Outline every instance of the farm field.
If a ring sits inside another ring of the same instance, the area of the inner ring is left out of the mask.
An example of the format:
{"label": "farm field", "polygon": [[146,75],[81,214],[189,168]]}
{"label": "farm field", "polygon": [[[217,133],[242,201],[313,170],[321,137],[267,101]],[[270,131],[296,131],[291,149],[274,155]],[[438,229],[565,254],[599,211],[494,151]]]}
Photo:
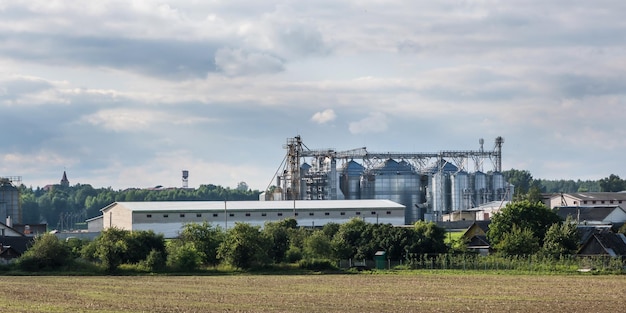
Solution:
{"label": "farm field", "polygon": [[5,312],[263,312],[588,312],[620,312],[626,309],[626,276],[558,275],[524,275],[418,273],[409,275],[383,275],[369,274],[347,275],[261,275],[207,276],[110,276],[84,277],[50,276],[4,276],[0,285],[0,298]]}

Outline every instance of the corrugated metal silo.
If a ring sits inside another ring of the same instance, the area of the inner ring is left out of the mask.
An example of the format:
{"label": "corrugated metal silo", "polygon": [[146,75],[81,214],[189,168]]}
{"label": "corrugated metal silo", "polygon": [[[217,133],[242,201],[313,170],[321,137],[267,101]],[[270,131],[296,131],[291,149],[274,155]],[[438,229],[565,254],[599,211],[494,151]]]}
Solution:
{"label": "corrugated metal silo", "polygon": [[443,172],[436,172],[429,177],[429,190],[428,194],[430,198],[429,202],[431,206],[431,211],[437,215],[437,216],[441,216],[443,213],[448,211],[450,207],[450,177],[447,173]]}
{"label": "corrugated metal silo", "polygon": [[354,200],[361,199],[361,188],[360,181],[365,169],[362,165],[352,160],[343,165],[340,176],[340,185],[341,191],[344,195],[345,199]]}
{"label": "corrugated metal silo", "polygon": [[473,173],[472,178],[473,185],[472,188],[474,192],[474,201],[473,206],[478,206],[485,203],[489,202],[489,196],[487,175],[480,171]]}
{"label": "corrugated metal silo", "polygon": [[364,174],[361,180],[361,196],[371,196],[375,199],[388,199],[406,206],[405,217],[405,223],[410,224],[414,223],[418,217],[416,205],[422,203],[421,192],[421,176],[415,172],[412,166],[405,161],[398,162],[392,159],[388,159],[382,166],[371,169]]}
{"label": "corrugated metal silo", "polygon": [[494,172],[491,174],[491,178],[492,184],[491,184],[494,197],[494,199],[492,200],[498,201],[504,199],[506,195],[506,186],[507,184],[505,180],[504,175],[500,172]]}
{"label": "corrugated metal silo", "polygon": [[467,172],[463,171],[460,171],[451,175],[451,197],[452,211],[456,211],[468,209],[470,208],[471,198],[471,194],[469,186],[469,176]]}
{"label": "corrugated metal silo", "polygon": [[22,216],[20,211],[19,202],[19,189],[13,186],[9,180],[4,178],[0,178],[0,222],[5,223],[8,217],[10,217],[13,223],[22,223]]}

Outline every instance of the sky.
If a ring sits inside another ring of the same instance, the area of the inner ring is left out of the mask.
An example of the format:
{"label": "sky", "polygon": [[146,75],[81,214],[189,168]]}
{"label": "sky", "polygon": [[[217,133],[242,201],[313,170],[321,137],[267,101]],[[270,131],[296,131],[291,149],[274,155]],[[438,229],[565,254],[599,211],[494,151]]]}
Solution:
{"label": "sky", "polygon": [[618,0],[493,1],[489,0],[396,1],[392,0],[246,1],[237,0],[115,1],[0,0],[0,177],[21,175],[23,184],[34,188],[60,182],[64,170],[70,182],[117,189],[182,185],[181,170],[189,170],[189,187],[211,184],[234,188],[241,181],[253,189],[264,190],[272,183],[285,155],[285,141],[299,134],[308,148],[346,150],[363,147],[372,152],[435,152],[445,150],[478,150],[480,137],[485,139],[485,150],[492,149],[495,137],[504,137],[502,168],[528,170],[534,178],[549,179],[598,180],[613,174],[626,178],[624,159],[626,152],[626,2]]}

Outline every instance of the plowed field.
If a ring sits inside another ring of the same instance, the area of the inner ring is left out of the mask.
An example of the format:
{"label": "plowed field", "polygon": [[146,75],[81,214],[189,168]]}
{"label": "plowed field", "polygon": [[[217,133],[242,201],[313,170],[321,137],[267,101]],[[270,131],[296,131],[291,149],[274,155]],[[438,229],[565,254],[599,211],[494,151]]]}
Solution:
{"label": "plowed field", "polygon": [[41,277],[1,277],[0,298],[4,312],[623,312],[626,308],[626,276],[603,276],[581,275],[564,276],[473,274],[436,274],[424,273],[412,275],[297,275],[171,276]]}

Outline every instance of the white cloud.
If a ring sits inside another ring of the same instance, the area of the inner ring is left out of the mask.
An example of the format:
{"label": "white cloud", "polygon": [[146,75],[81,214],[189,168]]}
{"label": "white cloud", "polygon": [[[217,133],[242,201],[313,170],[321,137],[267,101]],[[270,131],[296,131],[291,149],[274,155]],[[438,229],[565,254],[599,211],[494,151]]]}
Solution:
{"label": "white cloud", "polygon": [[333,109],[327,109],[325,110],[320,112],[316,112],[311,119],[313,121],[319,124],[324,124],[331,121],[335,120],[337,116],[336,115]]}
{"label": "white cloud", "polygon": [[378,133],[386,131],[388,128],[388,119],[386,115],[380,112],[372,112],[367,117],[355,122],[351,122],[349,125],[349,129],[352,134],[357,134]]}
{"label": "white cloud", "polygon": [[[623,126],[626,95],[624,81],[626,44],[618,39],[626,30],[623,14],[626,2],[554,1],[550,2],[456,1],[256,1],[140,1],[106,0],[77,4],[71,1],[0,1],[0,123],[9,133],[0,152],[0,159],[13,166],[0,168],[0,175],[32,175],[30,162],[16,163],[17,158],[36,160],[40,174],[57,183],[64,165],[83,183],[118,186],[177,185],[180,167],[190,163],[200,182],[232,185],[245,180],[254,188],[264,188],[283,156],[284,138],[300,133],[310,148],[331,146],[342,150],[360,144],[398,151],[431,151],[462,148],[480,138],[506,137],[503,164],[527,167],[535,177],[571,178],[626,174],[617,155],[625,155]],[[188,152],[188,157],[163,156],[165,150]],[[348,127],[304,127],[312,122],[321,125],[344,125]],[[171,184],[164,181],[171,176],[176,178]]]}
{"label": "white cloud", "polygon": [[146,109],[111,109],[109,110],[102,110],[84,117],[82,119],[83,122],[108,130],[116,132],[129,132],[151,130],[157,130],[161,129],[166,125],[188,125],[192,124],[210,122],[212,119],[198,116],[191,116],[180,114],[174,114],[163,111],[150,110]]}

